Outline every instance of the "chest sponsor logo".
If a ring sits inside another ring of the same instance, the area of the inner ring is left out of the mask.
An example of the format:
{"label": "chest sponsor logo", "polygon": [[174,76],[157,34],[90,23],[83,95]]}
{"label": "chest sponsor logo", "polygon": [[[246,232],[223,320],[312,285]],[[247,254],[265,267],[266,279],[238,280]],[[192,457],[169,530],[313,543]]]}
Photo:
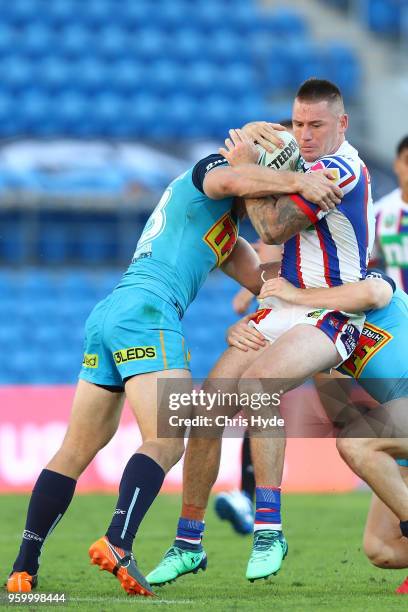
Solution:
{"label": "chest sponsor logo", "polygon": [[131,347],[123,349],[113,352],[114,359],[116,364],[119,365],[130,361],[134,361],[150,359],[156,359],[157,355],[156,346],[142,346],[140,347]]}
{"label": "chest sponsor logo", "polygon": [[230,213],[225,213],[210,229],[203,238],[206,243],[214,253],[217,259],[217,266],[220,266],[227,258],[236,244],[238,235],[238,228]]}
{"label": "chest sponsor logo", "polygon": [[99,359],[97,354],[84,354],[83,362],[82,363],[83,367],[88,368],[98,368],[98,363]]}
{"label": "chest sponsor logo", "polygon": [[371,358],[393,338],[393,336],[384,330],[366,322],[360,336],[357,346],[351,356],[346,360],[342,366],[343,370],[355,378],[359,378],[362,372]]}
{"label": "chest sponsor logo", "polygon": [[383,236],[380,238],[381,246],[387,266],[396,266],[406,268],[408,267],[408,234],[398,234],[400,235]]}

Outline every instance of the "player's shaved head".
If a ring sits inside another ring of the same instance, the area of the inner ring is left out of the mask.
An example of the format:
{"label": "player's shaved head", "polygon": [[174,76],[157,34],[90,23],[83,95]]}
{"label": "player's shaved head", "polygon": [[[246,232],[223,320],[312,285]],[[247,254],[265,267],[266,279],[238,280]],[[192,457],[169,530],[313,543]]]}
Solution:
{"label": "player's shaved head", "polygon": [[304,103],[317,103],[325,100],[335,114],[344,114],[345,112],[342,95],[338,87],[333,83],[327,80],[314,78],[308,78],[299,88],[296,95],[296,99]]}
{"label": "player's shaved head", "polygon": [[407,149],[408,149],[408,135],[407,135],[398,143],[396,151],[396,155],[398,156],[402,155],[400,154]]}

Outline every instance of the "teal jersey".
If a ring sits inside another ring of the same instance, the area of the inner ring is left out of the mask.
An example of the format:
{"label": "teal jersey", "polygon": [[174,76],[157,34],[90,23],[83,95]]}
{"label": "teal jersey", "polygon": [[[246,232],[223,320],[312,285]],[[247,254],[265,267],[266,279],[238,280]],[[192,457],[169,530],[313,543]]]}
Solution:
{"label": "teal jersey", "polygon": [[193,300],[211,270],[224,262],[236,244],[239,228],[238,218],[232,210],[234,198],[230,197],[219,200],[210,199],[203,191],[202,186],[205,175],[216,166],[226,164],[226,160],[220,155],[211,155],[177,178],[168,186],[145,226],[136,248],[132,262],[116,289],[127,287],[141,287],[176,305],[181,315]]}
{"label": "teal jersey", "polygon": [[368,311],[365,322],[357,347],[351,356],[339,368],[341,372],[353,376],[375,399],[381,403],[400,397],[408,397],[408,365],[406,361],[406,348],[408,344],[408,295],[397,288],[390,302],[385,308]]}

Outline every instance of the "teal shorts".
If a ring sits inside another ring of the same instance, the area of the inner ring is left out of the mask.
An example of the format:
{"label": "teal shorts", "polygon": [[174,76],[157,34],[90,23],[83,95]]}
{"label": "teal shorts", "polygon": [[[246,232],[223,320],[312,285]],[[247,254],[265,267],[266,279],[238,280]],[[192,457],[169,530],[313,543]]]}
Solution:
{"label": "teal shorts", "polygon": [[125,378],[140,374],[171,369],[190,369],[189,365],[190,357],[185,342],[178,312],[175,306],[143,288],[119,288],[95,306],[86,322],[85,331],[84,356],[79,378],[98,385],[123,387]]}
{"label": "teal shorts", "polygon": [[397,461],[398,465],[405,467],[408,467],[408,459],[398,459]]}

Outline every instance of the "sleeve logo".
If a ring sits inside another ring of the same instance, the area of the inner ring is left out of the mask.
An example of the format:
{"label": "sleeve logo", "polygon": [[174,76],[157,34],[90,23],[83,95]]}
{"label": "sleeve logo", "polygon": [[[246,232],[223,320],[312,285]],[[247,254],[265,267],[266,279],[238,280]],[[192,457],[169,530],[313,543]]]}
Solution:
{"label": "sleeve logo", "polygon": [[214,253],[217,259],[217,266],[220,266],[227,258],[229,256],[237,241],[238,233],[238,229],[237,225],[232,218],[231,214],[227,212],[214,224],[203,238],[206,243]]}

